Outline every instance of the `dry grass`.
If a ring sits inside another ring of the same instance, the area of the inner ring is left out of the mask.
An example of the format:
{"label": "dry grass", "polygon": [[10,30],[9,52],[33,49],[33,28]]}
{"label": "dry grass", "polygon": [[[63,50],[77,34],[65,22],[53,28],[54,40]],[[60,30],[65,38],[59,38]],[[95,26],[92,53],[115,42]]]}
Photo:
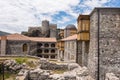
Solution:
{"label": "dry grass", "polygon": [[[16,61],[16,62],[20,64],[25,63],[31,68],[35,68],[37,65],[33,63],[31,63],[31,61],[35,62],[36,60],[36,63],[39,59],[28,57],[0,57],[0,62],[2,62],[6,60],[12,59]],[[4,77],[5,79],[6,80],[15,80],[15,79],[17,72],[16,74],[12,73],[6,72]],[[0,80],[2,80],[2,74],[0,72]]]}
{"label": "dry grass", "polygon": [[55,74],[62,74],[67,71],[69,70],[53,70],[52,72]]}
{"label": "dry grass", "polygon": [[[12,72],[12,74],[8,72],[5,72],[4,77],[5,80],[15,80],[16,74],[13,74]],[[3,78],[2,73],[0,76],[0,80],[4,79]]]}

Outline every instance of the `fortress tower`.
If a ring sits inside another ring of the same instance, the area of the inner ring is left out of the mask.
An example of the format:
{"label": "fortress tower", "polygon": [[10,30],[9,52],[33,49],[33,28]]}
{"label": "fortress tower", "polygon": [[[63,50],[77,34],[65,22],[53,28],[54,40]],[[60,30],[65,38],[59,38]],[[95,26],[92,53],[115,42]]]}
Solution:
{"label": "fortress tower", "polygon": [[42,34],[47,35],[45,36],[49,37],[50,30],[49,25],[49,21],[45,20],[43,21],[42,22],[42,28],[41,26],[42,30]]}
{"label": "fortress tower", "polygon": [[51,24],[49,25],[50,27],[50,37],[55,37],[53,38],[57,37],[57,24]]}

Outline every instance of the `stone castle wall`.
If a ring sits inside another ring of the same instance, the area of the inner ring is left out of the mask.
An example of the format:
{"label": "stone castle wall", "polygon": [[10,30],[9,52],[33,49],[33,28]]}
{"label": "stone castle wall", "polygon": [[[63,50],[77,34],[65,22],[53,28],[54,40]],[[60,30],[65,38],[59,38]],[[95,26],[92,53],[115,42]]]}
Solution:
{"label": "stone castle wall", "polygon": [[32,55],[36,55],[37,51],[37,42],[30,42],[29,45],[30,49],[29,47],[29,53],[27,54]]}
{"label": "stone castle wall", "polygon": [[[96,9],[95,9],[91,15],[90,20],[90,45],[89,56],[89,60],[88,64],[89,63],[88,67],[93,78],[97,79],[98,75],[98,52],[99,54],[99,62],[100,60],[99,67],[99,74],[100,80],[105,80],[105,74],[108,73],[112,72],[117,76],[119,76],[120,75],[119,71],[120,73],[120,54],[119,56],[120,52],[120,9],[116,9],[114,8],[112,9],[108,8],[108,9],[103,8],[99,9],[100,8]],[[99,38],[99,46],[98,43],[98,36]],[[99,27],[99,34],[98,31],[98,25]],[[99,10],[99,11],[96,10],[100,9]]]}
{"label": "stone castle wall", "polygon": [[[6,55],[27,55],[29,52],[29,46],[30,42],[28,41],[9,41],[11,40],[7,41]],[[23,44],[27,44],[28,46],[28,51],[27,52],[23,52]]]}
{"label": "stone castle wall", "polygon": [[97,16],[98,18],[97,12],[94,12],[90,17],[90,45],[88,57],[89,57],[88,60],[88,68],[90,72],[90,74],[93,78],[97,78],[97,69],[98,65],[97,67],[98,63],[97,64],[98,57],[96,56],[98,56],[97,52],[98,54],[98,36],[97,38],[98,29],[97,24],[98,26],[97,18],[98,20]]}
{"label": "stone castle wall", "polygon": [[57,37],[57,24],[51,24],[49,25],[50,27],[50,37],[55,37],[53,38]]}
{"label": "stone castle wall", "polygon": [[76,60],[79,65],[82,66],[82,42],[81,41],[77,41],[77,51]]}
{"label": "stone castle wall", "polygon": [[100,26],[99,39],[100,58],[100,75],[101,79],[99,80],[103,80],[104,78],[105,73],[106,75],[106,71],[107,73],[112,72],[120,77],[120,9],[101,9],[100,12],[100,24],[99,22]]}
{"label": "stone castle wall", "polygon": [[76,58],[77,50],[76,49],[77,45],[77,41],[76,40],[72,40],[70,41],[65,41],[65,48],[64,53],[65,57],[64,55],[64,60],[68,62],[76,62]]}
{"label": "stone castle wall", "polygon": [[50,24],[49,21],[45,20],[42,21],[42,26],[36,27],[29,27],[28,32],[22,32],[22,34],[27,36],[34,37],[53,37],[57,38],[58,37],[57,32],[57,24]]}

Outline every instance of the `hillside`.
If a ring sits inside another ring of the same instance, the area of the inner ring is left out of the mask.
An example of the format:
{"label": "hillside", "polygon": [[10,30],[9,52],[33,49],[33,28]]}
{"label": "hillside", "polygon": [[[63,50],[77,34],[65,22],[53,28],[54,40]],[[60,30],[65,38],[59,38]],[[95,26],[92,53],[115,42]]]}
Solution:
{"label": "hillside", "polygon": [[0,31],[0,36],[7,35],[11,33],[3,32],[5,31]]}

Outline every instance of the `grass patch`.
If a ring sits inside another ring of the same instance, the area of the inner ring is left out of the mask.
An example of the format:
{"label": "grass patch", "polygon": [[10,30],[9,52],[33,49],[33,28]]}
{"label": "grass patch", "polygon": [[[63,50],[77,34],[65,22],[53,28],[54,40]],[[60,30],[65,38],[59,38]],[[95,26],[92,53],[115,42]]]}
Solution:
{"label": "grass patch", "polygon": [[18,58],[15,59],[17,63],[22,64],[22,63],[26,63],[28,59],[26,58],[20,58],[22,57]]}
{"label": "grass patch", "polygon": [[53,70],[52,72],[55,74],[62,74],[68,70]]}
{"label": "grass patch", "polygon": [[35,64],[28,61],[28,62],[25,63],[31,68],[34,68],[38,65],[35,65]]}
{"label": "grass patch", "polygon": [[[4,79],[6,80],[11,80],[9,79],[15,80],[16,74],[7,72],[5,72],[4,75]],[[2,80],[3,79],[3,75],[1,73],[0,75],[0,80]]]}

